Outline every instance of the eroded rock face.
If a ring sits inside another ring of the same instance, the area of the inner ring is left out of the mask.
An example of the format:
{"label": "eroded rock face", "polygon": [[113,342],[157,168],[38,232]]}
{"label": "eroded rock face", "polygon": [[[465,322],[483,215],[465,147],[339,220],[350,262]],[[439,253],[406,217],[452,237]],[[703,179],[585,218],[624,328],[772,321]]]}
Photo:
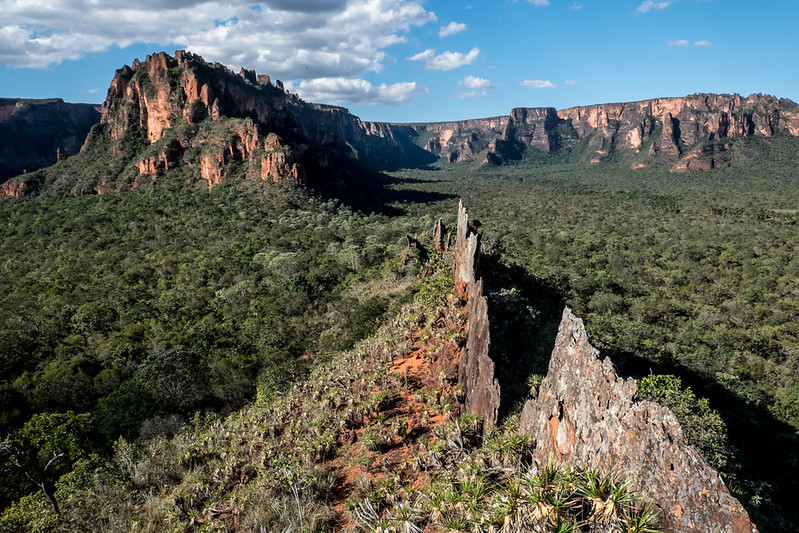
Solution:
{"label": "eroded rock face", "polygon": [[479,256],[479,235],[468,231],[468,215],[461,202],[459,202],[455,262],[455,277],[456,289],[461,299],[466,301],[467,309],[467,339],[459,367],[459,382],[466,393],[465,404],[466,412],[479,415],[483,421],[483,430],[485,435],[496,425],[500,401],[500,386],[495,376],[495,365],[489,354],[490,340],[487,307],[487,300],[483,293],[483,282],[477,269],[477,263]]}
{"label": "eroded rock face", "polygon": [[523,150],[529,146],[545,152],[555,152],[573,147],[582,140],[587,140],[582,159],[587,164],[600,163],[614,152],[625,151],[634,154],[633,168],[642,168],[654,164],[667,164],[677,171],[715,168],[729,166],[729,161],[724,157],[717,157],[718,150],[706,149],[705,144],[723,142],[727,139],[753,136],[770,137],[776,134],[799,136],[799,106],[790,100],[757,94],[744,97],[737,95],[697,94],[691,96],[575,107],[557,111],[553,108],[515,108],[505,117],[419,125],[414,126],[419,133],[433,134],[424,146],[426,150],[446,161],[469,161],[480,160],[486,163],[499,163],[520,158]]}
{"label": "eroded rock face", "polygon": [[521,417],[521,429],[536,438],[536,459],[545,464],[549,461],[566,462],[621,474],[630,482],[632,488],[655,502],[662,510],[661,519],[668,532],[711,532],[750,533],[756,530],[740,503],[731,496],[720,477],[685,439],[677,419],[670,410],[655,403],[636,399],[637,386],[635,380],[619,378],[609,358],[601,359],[598,351],[590,345],[583,323],[567,308],[564,312],[547,374],[540,387],[536,398],[526,402]]}
{"label": "eroded rock face", "polygon": [[[217,137],[231,139],[219,147],[206,139],[183,141],[184,148],[203,146],[198,160],[185,162],[199,169],[202,178],[212,185],[226,180],[228,163],[255,157],[248,165],[248,175],[276,181],[286,177],[297,180],[305,176],[303,165],[293,154],[298,145],[333,145],[350,150],[352,158],[378,164],[385,158],[402,159],[409,144],[395,140],[395,133],[412,134],[408,128],[378,123],[363,122],[343,108],[303,102],[296,95],[286,92],[278,80],[273,86],[270,77],[244,69],[235,74],[219,64],[208,64],[199,56],[179,50],[174,57],[162,52],[117,70],[102,108],[102,119],[114,143],[113,152],[119,154],[125,138],[134,134],[145,139],[151,145],[158,143],[176,126],[182,123],[203,127],[208,119],[222,124],[226,121],[233,121],[227,129],[221,125],[214,127]],[[136,163],[142,175],[155,176],[167,168],[162,157],[147,155]],[[276,134],[280,144],[279,148],[263,145],[268,135]],[[244,127],[235,121],[248,120]]]}

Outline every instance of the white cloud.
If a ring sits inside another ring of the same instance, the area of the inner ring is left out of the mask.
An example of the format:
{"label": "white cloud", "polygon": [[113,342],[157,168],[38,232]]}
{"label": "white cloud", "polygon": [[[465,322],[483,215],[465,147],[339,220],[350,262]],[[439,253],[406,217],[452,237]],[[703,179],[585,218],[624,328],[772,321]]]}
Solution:
{"label": "white cloud", "polygon": [[380,104],[397,105],[407,101],[416,94],[427,94],[427,89],[417,87],[416,82],[397,83],[390,85],[384,83],[377,86],[373,85],[367,80],[342,78],[320,78],[311,80],[304,80],[296,87],[296,91],[300,97],[306,100],[334,104],[348,104],[371,105]]}
{"label": "white cloud", "polygon": [[490,88],[496,87],[496,85],[492,83],[487,79],[473,76],[469,75],[462,80],[458,82],[458,85],[463,86],[469,89],[476,89],[484,90]]}
{"label": "white cloud", "polygon": [[473,98],[477,97],[484,96],[488,93],[485,91],[470,91],[466,92],[459,92],[453,93],[454,98],[465,99]]}
{"label": "white cloud", "polygon": [[521,86],[530,87],[536,89],[554,88],[557,86],[549,80],[526,80],[520,83]]}
{"label": "white cloud", "polygon": [[576,2],[575,2],[570,6],[565,9],[576,11],[582,9],[583,5]]}
{"label": "white cloud", "polygon": [[142,0],[136,3],[125,0],[51,0],[45,1],[0,0],[0,64],[15,67],[43,68],[67,60],[76,60],[90,53],[107,50],[113,46],[124,47],[137,43],[154,43],[166,50],[184,48],[201,55],[210,61],[218,61],[236,70],[244,66],[283,80],[331,77],[357,78],[367,71],[380,71],[386,58],[385,47],[405,41],[409,29],[436,21],[435,14],[425,9],[421,0],[265,0],[260,5],[244,0]]}
{"label": "white cloud", "polygon": [[566,80],[565,84],[568,86],[574,86],[578,85],[578,82],[575,80]]}
{"label": "white cloud", "polygon": [[692,47],[690,46],[699,47],[710,47],[712,42],[705,40],[699,40],[692,43],[689,41],[684,39],[678,40],[670,41],[666,44],[670,47]]}
{"label": "white cloud", "polygon": [[447,71],[471,64],[476,60],[480,53],[480,49],[475,47],[465,54],[458,52],[447,51],[437,55],[434,49],[427,49],[406,59],[410,61],[425,61],[425,69]]}
{"label": "white cloud", "polygon": [[656,2],[652,0],[646,0],[637,7],[637,12],[641,13],[645,13],[653,9],[660,10],[664,9],[669,6],[673,2],[669,1]]}
{"label": "white cloud", "polygon": [[549,0],[527,0],[527,1],[535,6],[546,6],[550,5],[550,4]]}
{"label": "white cloud", "polygon": [[456,34],[465,31],[467,28],[467,24],[455,22],[451,22],[447,25],[442,27],[439,32],[439,37],[442,38],[447,36]]}

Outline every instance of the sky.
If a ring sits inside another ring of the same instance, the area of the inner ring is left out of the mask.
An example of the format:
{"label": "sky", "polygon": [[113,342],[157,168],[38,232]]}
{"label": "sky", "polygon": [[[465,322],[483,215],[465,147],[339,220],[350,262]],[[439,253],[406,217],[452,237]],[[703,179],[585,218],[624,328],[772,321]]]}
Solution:
{"label": "sky", "polygon": [[799,27],[799,0],[472,0],[267,0],[259,2],[234,0],[0,0],[0,97],[61,98],[69,102],[102,103],[115,70],[158,51],[188,50],[238,71],[242,66],[284,81],[285,87],[307,101],[341,105],[365,120],[396,122],[444,121],[507,115],[513,107],[565,107],[686,95],[700,92],[752,94],[764,93],[799,101],[799,41],[794,33]]}

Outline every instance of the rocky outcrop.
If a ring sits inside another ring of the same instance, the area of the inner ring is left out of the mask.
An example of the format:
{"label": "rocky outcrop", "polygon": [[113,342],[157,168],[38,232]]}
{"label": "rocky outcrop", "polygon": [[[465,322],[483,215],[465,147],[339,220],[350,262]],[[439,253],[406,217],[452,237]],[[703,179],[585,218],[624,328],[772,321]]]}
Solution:
{"label": "rocky outcrop", "polygon": [[495,376],[495,364],[489,356],[490,339],[487,300],[483,292],[483,281],[480,277],[477,266],[480,246],[480,236],[468,230],[468,213],[459,201],[454,267],[456,290],[461,300],[466,300],[467,312],[467,329],[466,343],[459,366],[459,382],[465,393],[465,411],[480,416],[483,421],[483,431],[486,435],[496,425],[500,401],[500,386]]}
{"label": "rocky outcrop", "polygon": [[100,117],[98,106],[87,104],[69,104],[60,99],[38,100],[0,98],[0,182],[24,172],[30,172],[56,163],[60,153],[62,158],[78,153],[91,127],[99,121]]}
{"label": "rocky outcrop", "polygon": [[667,532],[709,532],[750,533],[756,530],[740,503],[731,496],[720,477],[685,439],[677,419],[669,409],[651,402],[638,400],[636,380],[619,378],[609,358],[602,359],[598,351],[590,345],[583,323],[567,308],[564,312],[546,376],[538,390],[537,397],[528,401],[521,412],[521,429],[536,439],[535,459],[546,465],[547,461],[566,462],[624,475],[633,489],[653,500],[661,509],[661,520]]}
{"label": "rocky outcrop", "polygon": [[[211,186],[226,180],[230,162],[247,160],[247,176],[278,181],[284,177],[299,180],[305,175],[302,159],[310,145],[319,148],[334,146],[336,150],[348,151],[351,158],[379,166],[385,160],[403,159],[412,145],[407,139],[415,133],[408,128],[378,123],[363,122],[343,108],[307,103],[285,90],[278,80],[273,86],[270,77],[243,68],[238,75],[219,64],[208,64],[201,57],[179,50],[174,57],[162,52],[117,70],[102,108],[102,122],[107,128],[116,154],[120,153],[127,139],[133,136],[145,139],[150,146],[156,146],[183,124],[200,127],[199,134],[213,129],[216,140],[183,138],[178,144],[185,150],[203,144],[198,160],[183,160],[187,165],[198,167],[201,176]],[[168,153],[154,155],[150,153],[135,163],[142,176],[155,176],[169,168]],[[247,120],[246,127],[239,123]],[[208,122],[217,123],[214,128]]]}
{"label": "rocky outcrop", "polygon": [[6,182],[0,185],[0,199],[5,198],[21,198],[25,196],[27,187],[27,183],[22,180],[15,180],[10,182]]}

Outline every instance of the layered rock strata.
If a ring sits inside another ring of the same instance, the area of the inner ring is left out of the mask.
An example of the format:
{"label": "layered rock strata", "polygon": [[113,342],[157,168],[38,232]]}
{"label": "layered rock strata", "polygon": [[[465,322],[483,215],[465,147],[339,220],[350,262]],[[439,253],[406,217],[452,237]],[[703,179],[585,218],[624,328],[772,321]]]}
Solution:
{"label": "layered rock strata", "polygon": [[592,164],[600,163],[615,153],[624,154],[632,160],[632,168],[641,168],[654,164],[667,164],[675,171],[716,168],[730,165],[725,153],[731,139],[746,137],[799,136],[799,106],[792,101],[759,94],[743,97],[739,95],[697,94],[684,97],[651,99],[637,102],[583,106],[559,110],[552,108],[516,108],[506,117],[443,123],[415,125],[419,135],[429,137],[423,147],[441,159],[448,161],[479,161],[496,164],[521,158],[525,149],[532,148],[545,152],[557,152],[573,149],[583,141],[577,156],[585,163]]}
{"label": "layered rock strata", "polygon": [[536,397],[525,404],[521,417],[521,429],[536,439],[535,459],[543,464],[553,461],[580,465],[622,475],[635,490],[655,502],[661,510],[661,519],[666,532],[697,532],[753,533],[756,529],[742,506],[729,492],[720,477],[686,440],[674,413],[661,405],[636,399],[637,386],[635,380],[619,378],[609,358],[603,358],[590,344],[582,321],[565,308],[546,377],[540,386]]}

